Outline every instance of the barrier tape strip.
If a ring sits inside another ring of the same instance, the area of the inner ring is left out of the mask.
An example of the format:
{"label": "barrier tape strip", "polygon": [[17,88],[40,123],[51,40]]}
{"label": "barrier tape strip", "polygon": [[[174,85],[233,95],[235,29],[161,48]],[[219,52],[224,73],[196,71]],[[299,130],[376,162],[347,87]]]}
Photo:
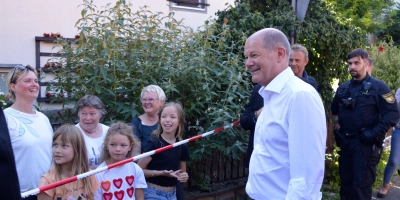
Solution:
{"label": "barrier tape strip", "polygon": [[88,177],[100,172],[120,166],[127,163],[132,162],[151,155],[156,154],[161,152],[181,145],[186,143],[191,142],[196,140],[207,136],[224,130],[228,128],[236,126],[240,124],[240,121],[237,121],[233,123],[232,124],[217,128],[217,129],[186,139],[164,147],[135,156],[103,167],[69,178],[53,183],[22,193],[21,196],[23,198],[27,197],[31,195],[35,195],[40,193],[68,183]]}

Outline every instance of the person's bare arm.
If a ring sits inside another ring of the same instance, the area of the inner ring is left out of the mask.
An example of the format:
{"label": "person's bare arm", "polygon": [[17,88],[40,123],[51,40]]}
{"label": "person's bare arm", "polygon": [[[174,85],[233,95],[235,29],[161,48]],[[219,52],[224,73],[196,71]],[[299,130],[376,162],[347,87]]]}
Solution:
{"label": "person's bare arm", "polygon": [[135,199],[138,200],[144,200],[144,189],[142,188],[135,188]]}
{"label": "person's bare arm", "polygon": [[147,169],[147,167],[148,163],[153,159],[150,157],[146,157],[144,158],[143,158],[138,161],[138,165],[142,168],[144,175],[147,178],[157,176],[164,176],[173,177],[177,178],[179,173],[180,173],[180,170],[179,170],[175,172],[172,170],[151,170]]}
{"label": "person's bare arm", "polygon": [[46,193],[42,192],[43,193],[39,193],[37,196],[38,200],[52,200],[53,198]]}
{"label": "person's bare arm", "polygon": [[187,182],[187,181],[189,177],[188,173],[186,171],[186,161],[180,161],[180,170],[176,171],[179,173],[177,173],[177,177],[178,181],[183,182]]}

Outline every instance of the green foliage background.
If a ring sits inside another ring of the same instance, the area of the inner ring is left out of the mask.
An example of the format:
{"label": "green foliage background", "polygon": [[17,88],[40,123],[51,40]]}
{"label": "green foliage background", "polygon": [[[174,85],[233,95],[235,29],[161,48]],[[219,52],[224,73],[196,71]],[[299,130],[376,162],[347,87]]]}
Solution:
{"label": "green foliage background", "polygon": [[337,14],[337,18],[341,21],[346,21],[360,28],[367,33],[374,33],[383,29],[390,25],[388,22],[388,20],[393,13],[393,8],[394,4],[395,4],[393,0],[325,0],[332,5],[333,11]]}
{"label": "green foliage background", "polygon": [[[334,13],[330,10],[333,8],[321,0],[315,0],[310,3],[303,23],[298,22],[297,17],[292,8],[289,0],[268,0],[264,1],[256,0],[236,0],[236,7],[230,7],[222,11],[217,12],[217,23],[220,33],[224,27],[222,19],[227,18],[229,21],[226,31],[227,45],[233,41],[239,41],[244,40],[254,32],[263,28],[273,27],[278,29],[287,34],[289,40],[291,31],[295,30],[297,39],[297,43],[304,45],[309,51],[309,63],[306,68],[306,71],[317,80],[326,111],[329,113],[330,105],[333,95],[332,83],[334,78],[344,81],[350,78],[347,71],[346,58],[347,54],[356,48],[362,47],[365,41],[365,37],[360,29],[348,23],[338,21]],[[243,55],[241,50],[238,55]]]}
{"label": "green foliage background", "polygon": [[[68,98],[57,96],[53,101],[62,101],[65,107],[72,106],[85,94],[93,94],[99,97],[106,106],[107,114],[104,120],[107,125],[118,120],[128,122],[135,116],[143,113],[139,99],[142,88],[150,84],[157,84],[165,91],[168,101],[180,101],[184,107],[187,138],[237,121],[249,96],[252,84],[249,80],[240,52],[243,47],[242,40],[227,43],[226,32],[222,29],[218,33],[215,23],[205,23],[203,31],[195,32],[172,17],[174,13],[165,14],[152,12],[146,7],[141,8],[136,12],[132,12],[132,5],[124,1],[119,1],[114,5],[100,9],[95,7],[92,1],[84,1],[82,13],[82,17],[76,24],[80,31],[80,38],[73,43],[62,40],[57,41],[62,47],[62,61],[65,67],[57,73],[55,79],[59,83],[52,86],[51,90],[61,94],[66,93]],[[246,148],[247,135],[240,129],[236,127],[214,135],[207,137],[190,144],[192,161],[209,159],[212,151],[223,152],[227,158],[236,159]],[[76,115],[69,111],[63,113],[70,116],[65,118],[73,120]]]}
{"label": "green foliage background", "polygon": [[400,50],[392,41],[388,42],[382,41],[375,45],[370,46],[370,55],[373,60],[374,64],[374,68],[372,72],[373,76],[385,82],[394,94],[400,87]]}

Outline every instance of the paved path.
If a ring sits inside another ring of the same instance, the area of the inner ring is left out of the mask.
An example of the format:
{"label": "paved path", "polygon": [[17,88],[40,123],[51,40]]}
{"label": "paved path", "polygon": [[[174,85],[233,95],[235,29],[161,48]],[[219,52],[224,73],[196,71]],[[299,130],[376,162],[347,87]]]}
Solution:
{"label": "paved path", "polygon": [[[386,200],[400,200],[400,176],[398,175],[397,175],[392,178],[392,184],[385,198],[382,199]],[[373,199],[375,200],[379,200],[381,198],[377,198],[376,195],[379,189],[379,188],[374,192],[372,200]],[[398,173],[396,172],[395,172],[396,174]]]}

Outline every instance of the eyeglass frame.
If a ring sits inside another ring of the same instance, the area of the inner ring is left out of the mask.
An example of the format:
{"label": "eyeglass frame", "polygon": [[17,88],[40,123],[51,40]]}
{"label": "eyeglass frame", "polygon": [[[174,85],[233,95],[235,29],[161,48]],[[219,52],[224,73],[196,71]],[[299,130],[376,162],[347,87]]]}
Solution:
{"label": "eyeglass frame", "polygon": [[31,66],[27,65],[27,66],[20,65],[16,65],[13,70],[13,71],[12,75],[10,79],[10,83],[14,83],[15,82],[14,77],[16,70],[19,69],[21,71],[29,70],[34,72],[34,70]]}
{"label": "eyeglass frame", "polygon": [[152,98],[148,99],[140,98],[140,101],[143,103],[151,103],[157,100],[159,100],[159,98],[153,98],[155,99]]}

